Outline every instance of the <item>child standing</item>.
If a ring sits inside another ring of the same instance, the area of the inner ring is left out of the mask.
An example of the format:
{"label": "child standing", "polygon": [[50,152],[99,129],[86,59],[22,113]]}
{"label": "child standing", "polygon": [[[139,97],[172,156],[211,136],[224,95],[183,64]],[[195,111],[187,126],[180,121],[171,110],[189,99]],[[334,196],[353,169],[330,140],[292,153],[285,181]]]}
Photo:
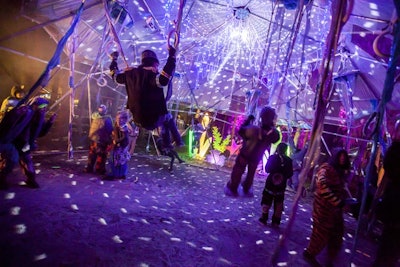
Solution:
{"label": "child standing", "polygon": [[125,179],[127,172],[127,164],[130,158],[129,147],[130,142],[129,137],[128,117],[128,113],[125,111],[119,111],[116,116],[116,120],[114,128],[112,133],[112,137],[113,141],[110,156],[111,175],[107,176],[107,179]]}
{"label": "child standing", "polygon": [[293,174],[293,168],[292,159],[286,155],[288,147],[286,143],[280,143],[277,147],[276,153],[269,158],[266,165],[265,170],[268,175],[262,195],[262,199],[261,203],[262,207],[262,215],[259,220],[262,224],[266,225],[267,223],[269,210],[273,202],[274,208],[272,219],[272,226],[279,226],[280,223],[284,205],[284,197],[287,181]]}

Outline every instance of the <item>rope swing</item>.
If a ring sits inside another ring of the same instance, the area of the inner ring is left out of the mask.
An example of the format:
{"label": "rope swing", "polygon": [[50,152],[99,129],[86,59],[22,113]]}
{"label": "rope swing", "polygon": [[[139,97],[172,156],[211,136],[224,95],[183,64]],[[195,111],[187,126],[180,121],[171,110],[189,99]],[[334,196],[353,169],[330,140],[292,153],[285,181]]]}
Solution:
{"label": "rope swing", "polygon": [[[177,20],[174,22],[175,26],[175,29],[171,30],[168,35],[167,40],[167,47],[169,51],[171,47],[172,47],[176,50],[176,54],[178,53],[178,49],[180,38],[180,32],[182,19],[183,13],[183,9],[185,4],[185,0],[180,0],[180,1]],[[172,79],[168,85],[168,88],[165,96],[166,102],[167,100],[168,102],[172,95]],[[173,35],[174,39],[174,43],[173,46],[172,46],[170,42]],[[174,73],[173,72],[172,78],[174,77]]]}
{"label": "rope swing", "polygon": [[122,46],[117,33],[115,29],[114,25],[110,16],[110,11],[107,4],[107,0],[104,0],[103,2],[106,16],[107,18],[108,24],[110,28],[115,41],[118,47],[120,53],[124,62],[125,62],[127,69],[129,66],[123,51]]}
{"label": "rope swing", "polygon": [[168,35],[167,42],[168,40],[167,46],[168,44],[168,50],[171,46],[171,45],[170,41],[173,35],[174,37],[174,44],[173,46],[176,50],[177,52],[178,48],[180,39],[180,32],[182,19],[183,13],[183,9],[185,4],[185,0],[180,0],[180,1],[177,20],[175,22],[175,29],[171,30]]}

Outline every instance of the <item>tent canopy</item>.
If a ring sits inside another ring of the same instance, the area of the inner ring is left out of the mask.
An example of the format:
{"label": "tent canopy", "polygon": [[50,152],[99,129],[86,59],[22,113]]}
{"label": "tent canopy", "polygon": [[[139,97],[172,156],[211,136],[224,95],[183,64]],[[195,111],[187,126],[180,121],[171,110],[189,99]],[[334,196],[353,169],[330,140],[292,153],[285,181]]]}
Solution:
{"label": "tent canopy", "polygon": [[[173,32],[179,22],[177,20],[180,7],[183,13],[180,27],[178,60],[171,102],[186,104],[194,109],[223,112],[231,114],[247,114],[255,112],[263,105],[270,105],[276,108],[282,121],[305,128],[311,126],[314,113],[316,91],[318,87],[320,62],[324,54],[326,36],[330,27],[331,11],[331,1],[325,0],[304,1],[288,0],[186,0],[181,7],[179,1],[163,0],[113,1],[86,0],[79,24],[65,49],[65,57],[60,64],[60,70],[64,70],[64,76],[54,74],[48,90],[66,91],[68,87],[68,72],[71,62],[70,51],[74,50],[75,77],[77,85],[83,87],[88,84],[78,82],[86,77],[95,83],[90,89],[94,97],[100,90],[114,92],[124,96],[124,88],[114,83],[109,77],[108,68],[111,52],[120,51],[119,69],[140,64],[140,53],[146,49],[152,49],[157,53],[162,65],[168,56],[167,43],[173,44],[176,38]],[[334,67],[334,89],[325,123],[336,125],[353,123],[360,123],[374,111],[380,99],[386,74],[389,53],[392,41],[391,20],[396,16],[393,2],[382,0],[357,0],[342,32]],[[0,54],[17,61],[25,77],[38,77],[53,50],[48,48],[56,44],[69,27],[72,19],[81,2],[77,0],[40,0],[36,1],[24,1],[14,14],[1,26],[8,29],[0,36]],[[387,106],[387,111],[398,115],[400,108],[400,89],[397,81],[392,99]],[[12,76],[13,83],[30,83],[29,79],[21,80],[7,64],[2,65],[2,76]],[[27,37],[40,32],[39,43],[26,43]],[[384,30],[388,31],[374,46],[374,39]],[[3,79],[1,87],[13,86],[9,79]],[[33,61],[39,65],[35,68],[28,67]],[[393,124],[394,116],[388,124]]]}

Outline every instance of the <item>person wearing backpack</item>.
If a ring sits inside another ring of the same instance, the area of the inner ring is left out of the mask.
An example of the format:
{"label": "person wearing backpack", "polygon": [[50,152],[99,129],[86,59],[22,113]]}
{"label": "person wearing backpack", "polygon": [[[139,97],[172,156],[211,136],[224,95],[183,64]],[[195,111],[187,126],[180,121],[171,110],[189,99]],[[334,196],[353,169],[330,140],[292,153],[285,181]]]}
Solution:
{"label": "person wearing backpack", "polygon": [[287,156],[287,152],[288,146],[286,143],[280,143],[277,147],[275,154],[271,155],[266,164],[265,170],[268,175],[262,195],[262,199],[261,203],[262,207],[262,214],[259,220],[262,224],[266,225],[268,220],[270,206],[274,205],[274,209],[272,217],[272,226],[279,226],[281,222],[281,218],[283,210],[284,204],[284,195],[286,187],[287,180],[292,177],[293,173],[293,166],[292,159]]}

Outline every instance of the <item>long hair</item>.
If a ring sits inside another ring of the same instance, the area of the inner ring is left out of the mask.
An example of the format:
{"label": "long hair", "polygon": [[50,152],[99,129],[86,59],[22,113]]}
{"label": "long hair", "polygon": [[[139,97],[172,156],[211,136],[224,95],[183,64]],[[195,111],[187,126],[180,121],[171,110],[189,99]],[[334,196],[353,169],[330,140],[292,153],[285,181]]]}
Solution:
{"label": "long hair", "polygon": [[[341,174],[339,175],[344,175],[346,171],[350,170],[351,166],[351,164],[349,156],[346,150],[342,148],[334,148],[333,151],[332,156],[328,162],[328,163],[334,167],[336,171],[337,171]],[[343,155],[345,156],[345,162],[342,164],[340,164],[340,156]]]}

